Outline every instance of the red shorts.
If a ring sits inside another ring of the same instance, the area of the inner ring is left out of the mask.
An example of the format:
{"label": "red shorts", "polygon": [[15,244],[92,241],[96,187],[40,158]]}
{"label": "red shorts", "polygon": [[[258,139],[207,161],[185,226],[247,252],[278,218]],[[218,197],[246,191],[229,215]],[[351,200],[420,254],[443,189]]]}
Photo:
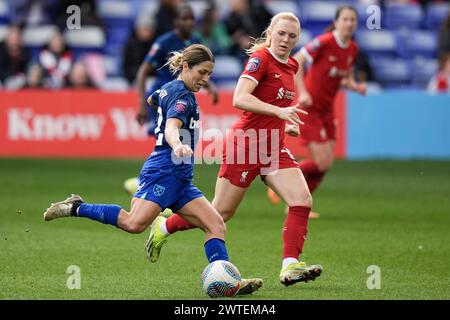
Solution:
{"label": "red shorts", "polygon": [[223,177],[229,180],[233,185],[244,188],[247,188],[259,174],[264,182],[265,176],[279,169],[292,168],[298,168],[298,164],[289,149],[283,146],[279,151],[278,157],[279,158],[267,163],[262,163],[259,161],[256,163],[247,164],[247,163],[242,164],[238,163],[227,163],[225,153],[223,157],[223,161],[218,174],[219,177]]}
{"label": "red shorts", "polygon": [[307,145],[311,142],[317,142],[322,143],[331,140],[336,140],[336,122],[333,111],[327,112],[321,112],[311,108],[304,108],[310,114],[301,117],[302,121],[306,124],[300,126],[300,140],[303,145]]}

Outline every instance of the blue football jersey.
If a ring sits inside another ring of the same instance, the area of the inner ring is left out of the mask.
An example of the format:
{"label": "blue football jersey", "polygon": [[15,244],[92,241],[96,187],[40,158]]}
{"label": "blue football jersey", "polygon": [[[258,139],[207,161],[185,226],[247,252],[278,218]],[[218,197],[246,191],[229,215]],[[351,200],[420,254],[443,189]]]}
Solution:
{"label": "blue football jersey", "polygon": [[182,50],[188,46],[196,43],[200,43],[196,37],[192,36],[187,40],[182,40],[173,30],[162,35],[156,39],[150,50],[145,58],[146,62],[152,65],[156,72],[156,79],[148,93],[151,93],[159,88],[164,84],[176,78],[176,76],[171,73],[168,65],[165,65],[169,57],[171,52]]}
{"label": "blue football jersey", "polygon": [[198,104],[195,96],[193,92],[187,89],[183,81],[179,80],[174,80],[162,86],[163,87],[151,94],[152,102],[158,106],[157,113],[158,113],[157,126],[155,130],[156,142],[155,148],[144,165],[143,170],[154,169],[162,170],[184,179],[192,179],[193,173],[194,157],[179,158],[174,155],[171,147],[166,141],[164,135],[167,120],[171,118],[176,118],[182,121],[183,124],[180,129],[180,139],[183,144],[188,144],[194,150],[199,137],[199,123],[200,117]]}

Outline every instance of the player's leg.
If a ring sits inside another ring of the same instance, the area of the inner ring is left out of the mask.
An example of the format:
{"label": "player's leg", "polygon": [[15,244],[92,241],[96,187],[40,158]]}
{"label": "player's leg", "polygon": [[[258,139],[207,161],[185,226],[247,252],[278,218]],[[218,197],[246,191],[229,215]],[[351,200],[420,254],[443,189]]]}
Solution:
{"label": "player's leg", "polygon": [[[225,232],[226,229],[224,221],[212,204],[211,204],[203,197],[191,201],[178,211],[183,218],[192,223],[198,223],[198,225],[205,233],[205,253],[210,263],[217,260],[229,260],[224,240]],[[251,294],[259,289],[263,285],[263,280],[259,278],[241,279],[240,289],[236,295],[244,295]]]}
{"label": "player's leg", "polygon": [[265,177],[266,183],[285,201],[289,208],[288,214],[285,221],[283,229],[283,255],[282,268],[280,274],[280,280],[282,284],[290,285],[300,281],[305,281],[314,280],[323,271],[320,265],[307,266],[304,262],[299,262],[300,255],[303,249],[304,243],[306,238],[308,221],[312,203],[312,198],[302,173],[298,168],[287,168],[278,170]]}
{"label": "player's leg", "polygon": [[[189,230],[190,229],[195,228],[201,224],[201,222],[197,220],[196,216],[192,216],[189,220],[178,214],[174,214],[167,218],[161,217],[157,217],[151,228],[150,234],[146,244],[146,254],[150,262],[154,263],[154,262],[158,261],[161,249],[166,242],[169,235],[179,231]],[[217,179],[214,199],[212,203],[213,207],[221,214],[222,218],[226,221],[232,217],[245,194],[246,189],[233,185],[228,179],[219,177]]]}
{"label": "player's leg", "polygon": [[154,202],[142,199],[132,198],[131,209],[129,213],[118,205],[112,204],[93,204],[85,203],[81,197],[77,195],[73,195],[64,200],[53,204],[44,212],[44,220],[48,221],[62,217],[83,217],[103,223],[113,225],[125,231],[132,233],[141,233],[151,224],[155,217],[159,214],[161,207]]}

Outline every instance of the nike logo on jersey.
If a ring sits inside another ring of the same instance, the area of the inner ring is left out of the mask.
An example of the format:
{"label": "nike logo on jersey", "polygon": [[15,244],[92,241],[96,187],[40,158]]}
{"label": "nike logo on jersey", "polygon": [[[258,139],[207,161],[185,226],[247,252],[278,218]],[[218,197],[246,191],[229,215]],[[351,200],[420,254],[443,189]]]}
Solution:
{"label": "nike logo on jersey", "polygon": [[331,54],[328,58],[330,62],[333,62],[337,60],[337,57],[332,55]]}
{"label": "nike logo on jersey", "polygon": [[281,76],[281,74],[279,74],[275,73],[275,78],[280,78]]}

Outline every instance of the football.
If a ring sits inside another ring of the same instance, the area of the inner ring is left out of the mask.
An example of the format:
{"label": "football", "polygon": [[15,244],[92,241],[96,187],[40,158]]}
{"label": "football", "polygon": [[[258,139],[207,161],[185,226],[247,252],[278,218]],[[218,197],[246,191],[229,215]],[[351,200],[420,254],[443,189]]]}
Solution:
{"label": "football", "polygon": [[135,177],[131,178],[130,178],[124,181],[123,186],[126,192],[131,196],[133,196],[137,190],[137,189],[139,185],[139,178]]}
{"label": "football", "polygon": [[239,270],[231,262],[222,260],[218,260],[213,262],[206,266],[202,274],[202,287],[204,291],[208,296],[212,298],[223,297],[232,297],[236,295],[239,290],[240,286],[241,276]]}

